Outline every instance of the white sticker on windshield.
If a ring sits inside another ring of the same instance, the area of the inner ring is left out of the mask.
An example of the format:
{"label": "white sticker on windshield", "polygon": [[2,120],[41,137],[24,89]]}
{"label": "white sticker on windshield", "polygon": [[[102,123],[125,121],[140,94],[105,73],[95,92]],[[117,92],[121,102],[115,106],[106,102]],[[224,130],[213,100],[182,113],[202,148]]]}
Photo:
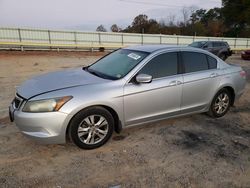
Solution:
{"label": "white sticker on windshield", "polygon": [[142,57],[134,53],[130,53],[129,55],[128,53],[128,57],[133,58],[131,59],[137,60],[141,58]]}

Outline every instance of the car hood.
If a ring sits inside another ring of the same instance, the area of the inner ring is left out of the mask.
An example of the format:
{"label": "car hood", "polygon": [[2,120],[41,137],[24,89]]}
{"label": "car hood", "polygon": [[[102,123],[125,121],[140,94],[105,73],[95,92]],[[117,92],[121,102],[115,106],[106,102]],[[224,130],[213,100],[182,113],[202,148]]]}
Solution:
{"label": "car hood", "polygon": [[82,67],[77,69],[72,69],[61,71],[48,73],[43,75],[38,76],[26,81],[20,86],[17,89],[17,93],[21,96],[27,99],[37,95],[49,92],[66,88],[81,86],[85,85],[94,84],[105,82],[108,82],[109,80],[102,79],[83,70],[82,71]]}

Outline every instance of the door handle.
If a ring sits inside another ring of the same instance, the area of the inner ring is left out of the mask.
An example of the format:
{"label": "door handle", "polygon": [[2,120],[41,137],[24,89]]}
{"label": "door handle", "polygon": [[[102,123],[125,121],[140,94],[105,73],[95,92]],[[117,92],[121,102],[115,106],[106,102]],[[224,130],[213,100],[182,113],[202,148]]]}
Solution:
{"label": "door handle", "polygon": [[180,81],[174,80],[176,81],[171,81],[169,84],[169,86],[174,86],[182,84],[182,82]]}
{"label": "door handle", "polygon": [[209,76],[212,78],[218,76],[218,73],[213,73]]}

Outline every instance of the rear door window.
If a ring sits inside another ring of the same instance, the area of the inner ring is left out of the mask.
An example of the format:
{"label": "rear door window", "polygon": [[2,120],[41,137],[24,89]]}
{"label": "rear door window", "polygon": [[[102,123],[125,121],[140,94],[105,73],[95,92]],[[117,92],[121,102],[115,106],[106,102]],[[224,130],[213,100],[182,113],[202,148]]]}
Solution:
{"label": "rear door window", "polygon": [[209,69],[206,55],[202,53],[196,52],[182,52],[182,60],[184,68],[185,73],[189,73],[194,72],[207,70]]}
{"label": "rear door window", "polygon": [[212,48],[213,47],[211,42],[207,42],[207,46],[208,48]]}
{"label": "rear door window", "polygon": [[209,69],[216,69],[217,67],[217,60],[214,58],[208,55],[207,56],[208,63],[209,65]]}
{"label": "rear door window", "polygon": [[221,43],[219,42],[213,42],[213,47],[221,47]]}

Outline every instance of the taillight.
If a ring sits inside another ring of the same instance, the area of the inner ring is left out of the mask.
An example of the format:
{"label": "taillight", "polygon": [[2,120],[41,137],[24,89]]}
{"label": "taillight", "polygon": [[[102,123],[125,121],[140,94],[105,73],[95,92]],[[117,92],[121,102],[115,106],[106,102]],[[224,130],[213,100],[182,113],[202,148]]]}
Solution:
{"label": "taillight", "polygon": [[240,70],[240,75],[242,78],[246,78],[246,72],[242,70],[241,72]]}

